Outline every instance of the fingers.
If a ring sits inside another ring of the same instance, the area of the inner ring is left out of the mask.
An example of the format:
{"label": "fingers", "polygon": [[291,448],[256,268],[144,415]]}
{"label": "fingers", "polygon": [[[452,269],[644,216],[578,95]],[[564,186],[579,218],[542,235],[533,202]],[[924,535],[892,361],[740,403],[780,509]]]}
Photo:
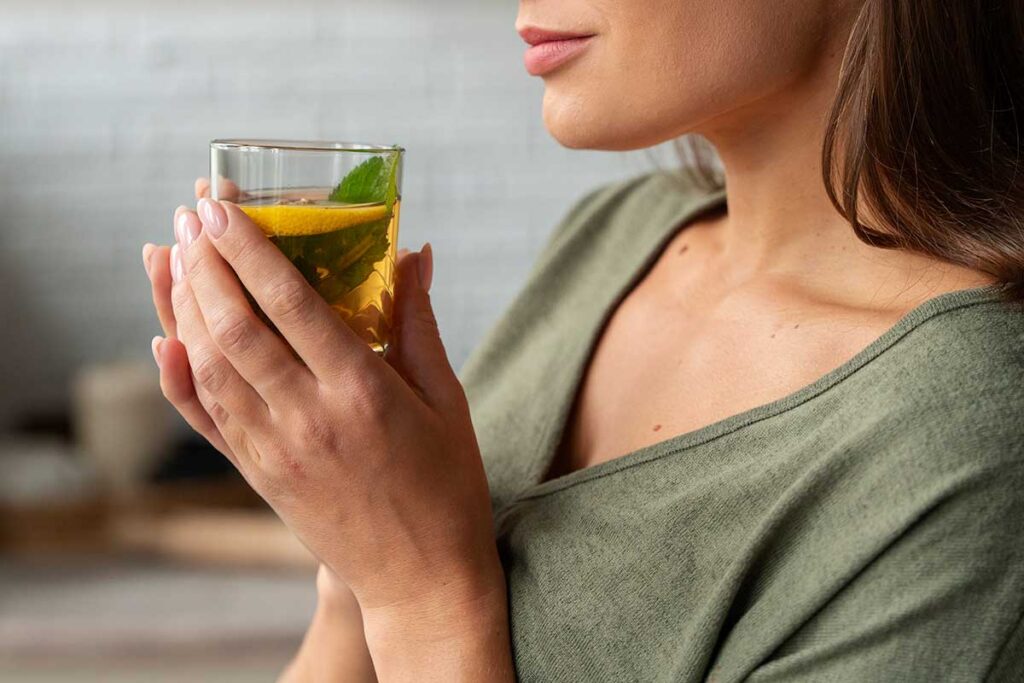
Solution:
{"label": "fingers", "polygon": [[236,467],[246,480],[250,482],[252,465],[260,460],[259,455],[248,436],[247,431],[214,398],[202,385],[196,385],[196,394],[200,403],[226,441],[232,448],[237,462]]}
{"label": "fingers", "polygon": [[179,340],[154,337],[152,345],[153,355],[160,371],[160,383],[163,394],[172,405],[182,416],[192,429],[208,440],[214,447],[238,467],[237,459],[214,422],[200,402],[192,384],[191,373],[185,348]]}
{"label": "fingers", "polygon": [[[221,176],[218,180],[218,199],[233,201],[239,201],[243,195],[238,186],[232,181]],[[196,200],[211,197],[211,182],[209,178],[201,177],[196,180],[194,188]]]}
{"label": "fingers", "polygon": [[180,249],[189,285],[206,329],[215,345],[243,379],[256,390],[267,404],[290,404],[297,391],[303,390],[303,382],[312,382],[313,378],[308,369],[296,360],[287,345],[258,318],[246,299],[245,294],[234,273],[208,239],[201,235],[202,225],[195,212],[184,211],[179,220]]}
{"label": "fingers", "polygon": [[[202,391],[206,391],[243,429],[261,435],[269,421],[267,405],[260,396],[238,373],[213,342],[208,332],[184,271],[179,246],[172,247],[171,268],[174,279],[172,287],[172,300],[180,338],[188,351],[188,360],[197,394],[202,398]],[[248,445],[245,441],[237,442],[225,434],[229,446],[237,455],[248,450]],[[216,422],[219,417],[211,412],[211,417]]]}
{"label": "fingers", "polygon": [[[154,245],[147,243],[143,248],[143,259],[147,274],[151,282],[152,296],[158,318],[165,335],[169,337],[176,337],[176,325],[171,300],[171,286],[172,282],[169,257],[170,247]],[[175,210],[173,223],[175,236],[180,243],[181,239],[179,225],[179,221],[183,213],[188,211],[187,206],[181,205]],[[205,181],[208,191],[208,181],[202,178],[197,180],[197,192],[199,191],[200,181]]]}
{"label": "fingers", "polygon": [[147,244],[144,248],[144,260],[151,285],[152,297],[159,321],[166,337],[177,337],[177,328],[171,301],[171,276],[169,262],[170,247]]}
{"label": "fingers", "polygon": [[365,376],[380,364],[377,355],[344,322],[303,277],[284,255],[235,204],[204,199],[199,203],[199,214],[202,219],[204,233],[279,331],[317,377],[335,379],[339,372]]}
{"label": "fingers", "polygon": [[404,249],[398,260],[395,294],[393,340],[385,358],[426,403],[440,410],[461,409],[464,399],[464,392],[449,362],[440,334],[429,296],[429,286],[432,275],[432,251],[428,242],[420,252],[411,253]]}

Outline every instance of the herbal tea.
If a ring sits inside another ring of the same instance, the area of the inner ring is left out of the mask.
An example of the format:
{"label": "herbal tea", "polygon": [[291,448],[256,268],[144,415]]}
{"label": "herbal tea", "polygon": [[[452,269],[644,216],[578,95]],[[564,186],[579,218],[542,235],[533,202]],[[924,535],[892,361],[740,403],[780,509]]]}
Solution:
{"label": "herbal tea", "polygon": [[[290,261],[299,272],[360,338],[379,354],[384,354],[391,343],[403,149],[397,146],[384,147],[364,144],[305,141],[242,140],[212,140],[211,147],[212,198],[234,201]],[[250,304],[267,324],[274,326],[250,295]]]}
{"label": "herbal tea", "polygon": [[349,203],[331,200],[341,194],[338,189],[304,188],[276,192],[272,195],[249,194],[239,206],[270,238],[289,259],[313,288],[338,312],[351,328],[377,352],[383,353],[388,346],[392,320],[392,301],[400,202],[397,197],[369,203]]}

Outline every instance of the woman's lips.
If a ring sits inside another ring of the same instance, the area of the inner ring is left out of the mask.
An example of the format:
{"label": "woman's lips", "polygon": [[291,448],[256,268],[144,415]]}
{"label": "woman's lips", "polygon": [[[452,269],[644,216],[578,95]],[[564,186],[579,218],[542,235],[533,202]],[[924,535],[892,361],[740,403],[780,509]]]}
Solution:
{"label": "woman's lips", "polygon": [[534,76],[540,76],[550,72],[577,56],[584,50],[594,36],[562,33],[540,29],[528,26],[519,32],[522,37],[530,46],[526,51],[524,61],[527,71]]}

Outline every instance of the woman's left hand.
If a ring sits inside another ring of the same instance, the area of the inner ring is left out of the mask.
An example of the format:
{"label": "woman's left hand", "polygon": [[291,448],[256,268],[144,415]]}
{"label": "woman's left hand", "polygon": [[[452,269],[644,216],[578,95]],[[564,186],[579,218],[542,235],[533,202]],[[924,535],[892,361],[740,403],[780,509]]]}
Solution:
{"label": "woman's left hand", "polygon": [[[235,456],[235,465],[307,547],[351,588],[361,605],[369,634],[375,616],[390,627],[408,617],[432,629],[430,615],[444,613],[443,622],[492,603],[504,604],[504,579],[494,543],[488,489],[465,395],[443,349],[428,295],[432,268],[430,248],[400,258],[395,299],[393,344],[383,360],[344,323],[264,234],[234,203],[202,199],[196,212],[179,209],[175,229],[178,242],[171,255],[173,309],[179,338],[186,348],[197,395]],[[283,336],[283,340],[258,318],[246,300],[246,289]]]}

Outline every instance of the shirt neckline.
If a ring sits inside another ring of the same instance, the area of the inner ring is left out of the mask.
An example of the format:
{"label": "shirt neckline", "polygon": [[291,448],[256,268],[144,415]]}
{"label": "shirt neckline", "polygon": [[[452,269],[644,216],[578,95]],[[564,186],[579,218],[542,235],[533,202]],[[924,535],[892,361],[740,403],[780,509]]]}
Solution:
{"label": "shirt neckline", "polygon": [[[894,346],[921,324],[941,314],[962,308],[1001,300],[1001,288],[997,285],[986,285],[939,294],[923,302],[908,312],[892,326],[851,358],[812,382],[780,398],[726,417],[699,428],[676,435],[620,455],[610,460],[570,472],[549,480],[532,483],[516,495],[511,502],[544,496],[660,458],[701,445],[791,410],[830,390]],[[569,380],[559,387],[561,407],[543,432],[540,450],[543,456],[538,476],[543,477],[549,470],[567,423],[572,405],[583,379],[583,374],[594,352],[599,335],[619,303],[647,272],[672,238],[700,216],[724,202],[726,198],[724,189],[712,193],[695,204],[686,201],[659,230],[656,238],[622,284],[588,324],[586,331],[587,339],[567,362],[573,365]]]}

